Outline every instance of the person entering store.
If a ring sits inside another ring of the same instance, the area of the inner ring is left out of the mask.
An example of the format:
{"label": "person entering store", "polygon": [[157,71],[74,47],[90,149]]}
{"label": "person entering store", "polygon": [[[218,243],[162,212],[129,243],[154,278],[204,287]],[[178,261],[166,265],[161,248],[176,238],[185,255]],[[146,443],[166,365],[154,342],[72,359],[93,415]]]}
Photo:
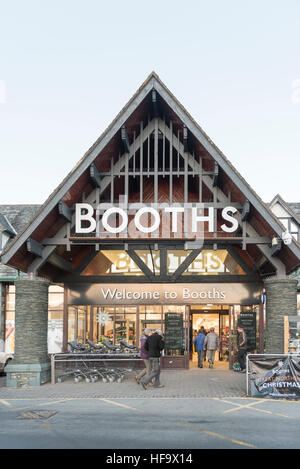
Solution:
{"label": "person entering store", "polygon": [[207,349],[207,359],[209,363],[209,368],[213,368],[215,358],[215,354],[216,350],[220,348],[220,342],[219,337],[215,332],[214,327],[210,328],[210,331],[205,338],[204,345],[204,349]]}
{"label": "person entering store", "polygon": [[[208,332],[207,332],[203,326],[202,325],[200,329],[202,333],[203,334],[206,336]],[[205,348],[203,351],[203,360],[206,361],[206,358],[207,352]]]}
{"label": "person entering store", "polygon": [[199,368],[203,368],[204,350],[203,345],[204,347],[205,335],[200,328],[198,332],[198,333],[194,339],[193,342],[195,349],[198,355],[198,366]]}

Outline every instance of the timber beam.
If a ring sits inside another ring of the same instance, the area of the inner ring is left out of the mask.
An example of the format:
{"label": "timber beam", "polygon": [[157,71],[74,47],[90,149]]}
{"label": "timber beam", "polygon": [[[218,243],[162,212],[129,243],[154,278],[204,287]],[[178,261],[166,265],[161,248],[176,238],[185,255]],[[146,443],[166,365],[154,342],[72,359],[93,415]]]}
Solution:
{"label": "timber beam", "polygon": [[250,215],[250,211],[251,207],[250,203],[248,199],[246,199],[243,206],[242,213],[242,218],[241,218],[243,222],[248,220]]}
{"label": "timber beam", "polygon": [[281,250],[282,248],[282,241],[280,239],[276,238],[273,238],[277,241],[276,242],[274,245],[273,242],[270,251],[271,258],[272,257],[276,256]]}
{"label": "timber beam", "polygon": [[101,181],[101,176],[97,168],[94,163],[92,163],[89,168],[89,173],[95,187],[97,187],[101,189],[102,184]]}
{"label": "timber beam", "polygon": [[187,270],[190,265],[196,258],[201,252],[202,249],[194,249],[179,266],[174,273],[172,277],[172,280],[175,281]]}
{"label": "timber beam", "polygon": [[183,138],[184,152],[187,153],[188,151],[188,129],[185,125],[183,128]]}
{"label": "timber beam", "polygon": [[127,252],[128,254],[135,263],[141,270],[145,275],[145,276],[151,280],[154,278],[155,274],[155,272],[152,272],[144,262],[137,254],[134,250],[128,249]]}
{"label": "timber beam", "polygon": [[153,89],[151,95],[151,99],[153,112],[153,116],[155,117],[159,117],[159,109],[158,98],[156,90]]}
{"label": "timber beam", "polygon": [[258,269],[261,269],[266,262],[268,262],[268,259],[263,255],[262,255],[255,264]]}
{"label": "timber beam", "polygon": [[58,211],[61,216],[65,218],[68,222],[72,222],[72,211],[63,200],[61,200],[58,205]]}
{"label": "timber beam", "polygon": [[31,238],[28,238],[26,242],[27,251],[30,253],[34,254],[34,255],[39,257],[43,257],[43,245],[36,241]]}
{"label": "timber beam", "polygon": [[[196,238],[142,238],[136,239],[128,237],[122,238],[116,238],[110,237],[104,238],[99,236],[95,237],[89,236],[82,237],[76,236],[72,236],[68,238],[62,237],[47,238],[43,239],[43,245],[48,246],[52,246],[86,244],[92,244],[97,243],[104,244],[128,242],[139,242],[143,243],[147,242],[151,244],[160,243],[171,243],[180,241],[185,242],[196,242]],[[224,237],[210,238],[206,238],[200,243],[210,244],[221,243],[225,245],[228,244],[242,245],[244,238],[240,236],[236,237]],[[246,237],[247,244],[264,245],[270,245],[271,239],[268,237],[254,236],[252,237]]]}
{"label": "timber beam", "polygon": [[217,162],[215,162],[214,165],[213,182],[212,180],[213,184],[213,187],[216,187],[218,185],[219,173],[219,166]]}
{"label": "timber beam", "polygon": [[73,272],[72,265],[71,263],[55,253],[53,253],[47,260],[47,262],[63,271],[70,272],[70,273]]}
{"label": "timber beam", "polygon": [[126,153],[130,153],[130,145],[128,136],[127,131],[125,126],[124,124],[121,128],[121,138],[125,154]]}

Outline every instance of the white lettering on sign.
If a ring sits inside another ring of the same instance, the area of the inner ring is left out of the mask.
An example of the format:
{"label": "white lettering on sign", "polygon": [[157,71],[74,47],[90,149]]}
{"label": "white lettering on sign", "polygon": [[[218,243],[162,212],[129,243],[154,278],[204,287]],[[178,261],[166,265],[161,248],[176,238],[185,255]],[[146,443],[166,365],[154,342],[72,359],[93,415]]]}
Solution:
{"label": "white lettering on sign", "polygon": [[[153,291],[140,291],[128,290],[125,288],[120,289],[116,288],[110,289],[112,288],[101,288],[101,292],[105,300],[160,300],[160,292],[155,290]],[[210,290],[192,290],[183,286],[181,294],[182,299],[187,300],[194,299],[208,299],[213,300],[226,298],[226,294],[224,291],[214,288]],[[165,299],[173,299],[173,300],[178,298],[178,293],[174,290],[166,290],[161,292]]]}
{"label": "white lettering on sign", "polygon": [[108,288],[106,291],[103,287],[101,290],[102,294],[105,299],[129,300],[133,299],[136,300],[146,300],[159,299],[161,294],[157,291],[129,291],[125,288],[124,287],[121,291],[116,288],[112,289]]}
{"label": "white lettering on sign", "polygon": [[[157,233],[161,226],[164,235],[179,232],[184,225],[184,230],[192,233],[197,236],[205,231],[214,232],[219,229],[227,233],[232,233],[236,231],[238,227],[238,221],[233,215],[238,212],[234,206],[228,206],[220,209],[213,206],[207,207],[200,203],[196,204],[187,203],[180,206],[152,204],[150,206],[143,204],[128,204],[124,203],[119,206],[109,206],[109,204],[99,204],[96,210],[93,206],[87,203],[79,203],[75,205],[75,227],[76,233],[91,233],[95,231],[99,232],[101,224],[105,232],[113,234],[132,232],[131,225],[133,223],[137,231],[146,234]],[[219,209],[219,217],[225,222],[220,227],[216,226],[218,218],[218,211]],[[130,228],[128,231],[128,227],[129,214],[131,216]],[[97,222],[94,214],[95,212],[97,215]],[[203,229],[206,224],[207,230]]]}
{"label": "white lettering on sign", "polygon": [[[127,214],[122,208],[116,207],[112,207],[105,211],[102,218],[102,223],[105,229],[111,233],[119,233],[125,230],[128,224],[128,218]],[[121,216],[123,220],[121,224],[117,227],[113,227],[109,225],[108,220],[109,216],[117,213]]]}
{"label": "white lettering on sign", "polygon": [[183,288],[183,294],[182,292],[183,299],[212,299],[225,299],[226,295],[224,291],[221,291],[214,288],[212,290],[204,291],[192,291],[188,288]]}
{"label": "white lettering on sign", "polygon": [[113,283],[107,284],[101,283],[90,284],[88,290],[85,284],[70,284],[69,293],[69,300],[71,305],[88,305],[92,304],[101,305],[127,304],[146,304],[163,304],[167,305],[174,304],[237,304],[249,305],[260,304],[261,283],[227,283],[197,284],[187,283],[181,284],[177,283],[145,284],[132,283],[132,284]]}
{"label": "white lettering on sign", "polygon": [[221,229],[225,232],[231,233],[237,230],[238,226],[238,222],[234,217],[229,215],[230,211],[233,214],[237,212],[237,209],[229,206],[230,207],[225,207],[222,211],[222,215],[223,219],[230,222],[231,223],[231,227],[229,227],[226,225],[225,224],[221,225]]}
{"label": "white lettering on sign", "polygon": [[[93,216],[94,212],[94,211],[93,207],[89,204],[85,203],[75,204],[75,229],[76,233],[88,233],[93,232],[96,228],[96,221]],[[86,221],[90,223],[88,227],[83,227],[82,225],[82,221]],[[87,211],[87,213],[83,213],[83,211]]]}

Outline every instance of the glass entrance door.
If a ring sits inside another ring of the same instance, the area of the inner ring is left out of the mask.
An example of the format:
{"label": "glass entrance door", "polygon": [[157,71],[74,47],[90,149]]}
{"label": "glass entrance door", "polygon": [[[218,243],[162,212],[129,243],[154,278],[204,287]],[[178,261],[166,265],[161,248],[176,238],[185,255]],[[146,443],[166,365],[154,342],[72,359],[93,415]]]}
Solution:
{"label": "glass entrance door", "polygon": [[[228,305],[199,305],[199,306],[190,306],[190,323],[191,327],[190,336],[190,340],[192,343],[199,330],[203,330],[206,336],[209,333],[211,328],[214,328],[215,333],[219,336],[220,342],[220,347],[215,356],[215,367],[222,369],[229,369],[230,351],[230,330],[229,325],[230,321],[229,319],[230,309]],[[195,367],[198,363],[198,357],[195,348],[190,343],[190,367]],[[206,360],[204,360],[204,367],[208,366]]]}

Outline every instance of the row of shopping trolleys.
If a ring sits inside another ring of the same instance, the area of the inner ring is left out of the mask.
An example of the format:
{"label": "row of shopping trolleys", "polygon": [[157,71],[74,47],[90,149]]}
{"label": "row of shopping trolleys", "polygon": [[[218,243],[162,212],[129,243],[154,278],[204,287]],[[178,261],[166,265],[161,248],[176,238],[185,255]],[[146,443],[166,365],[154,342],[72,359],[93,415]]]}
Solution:
{"label": "row of shopping trolleys", "polygon": [[[128,344],[125,340],[121,340],[118,345],[113,345],[108,342],[104,342],[100,344],[95,344],[91,341],[88,341],[87,344],[82,344],[75,341],[67,342],[70,348],[68,356],[71,358],[76,356],[75,364],[71,369],[67,369],[57,376],[56,380],[59,384],[69,377],[73,377],[74,382],[78,383],[82,381],[89,383],[94,383],[98,381],[105,383],[122,383],[126,375],[133,371],[133,367],[126,368],[117,366],[99,365],[92,364],[89,356],[99,356],[99,360],[105,362],[105,358],[112,360],[115,358],[119,361],[130,359],[134,359],[138,357],[138,351],[136,346]],[[68,359],[61,361],[55,363],[68,363]],[[73,363],[73,359],[69,363]]]}
{"label": "row of shopping trolleys", "polygon": [[71,376],[74,378],[74,382],[77,383],[84,381],[87,383],[94,383],[100,380],[104,383],[114,383],[112,382],[121,383],[124,379],[126,374],[133,371],[132,369],[110,368],[102,367],[100,368],[94,367],[89,368],[87,365],[84,369],[78,367],[67,371],[63,373],[57,377],[57,382],[59,383],[63,382],[65,378]]}
{"label": "row of shopping trolleys", "polygon": [[118,345],[113,345],[106,341],[99,344],[95,344],[95,343],[91,341],[87,341],[87,344],[83,344],[75,341],[68,342],[70,349],[70,353],[108,353],[112,354],[113,353],[117,354],[122,353],[132,353],[137,354],[138,350],[136,346],[128,344],[125,340],[120,340]]}

